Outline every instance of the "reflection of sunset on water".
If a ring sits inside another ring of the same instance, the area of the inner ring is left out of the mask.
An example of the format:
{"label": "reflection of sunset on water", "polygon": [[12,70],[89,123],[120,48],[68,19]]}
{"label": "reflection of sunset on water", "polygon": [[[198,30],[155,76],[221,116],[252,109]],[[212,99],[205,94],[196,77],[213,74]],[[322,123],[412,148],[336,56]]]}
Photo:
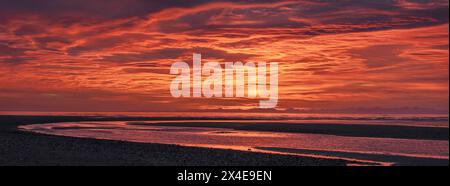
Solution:
{"label": "reflection of sunset on water", "polygon": [[[187,146],[216,148],[273,153],[295,154],[296,153],[273,150],[270,149],[289,149],[294,152],[297,150],[329,152],[327,155],[300,153],[302,155],[317,157],[338,158],[356,160],[367,163],[378,163],[381,165],[389,165],[392,163],[397,163],[404,164],[402,158],[425,158],[438,159],[434,161],[448,161],[448,140],[397,139],[391,138],[354,137],[319,134],[296,133],[266,132],[239,130],[221,128],[195,127],[184,127],[182,122],[187,122],[204,123],[210,126],[226,121],[207,120],[201,121],[190,120],[188,121],[149,121],[144,123],[140,122],[87,122],[44,124],[21,126],[23,130],[47,134],[101,139],[122,140],[136,142],[172,144]],[[398,162],[385,157],[384,160],[373,159],[371,156],[397,156]],[[165,123],[167,122],[177,123],[180,126],[159,126],[154,124]],[[245,121],[238,121],[234,120],[229,122],[255,123],[251,120]],[[353,153],[359,155],[354,157],[340,154]],[[335,120],[330,122],[339,122]],[[291,121],[293,123],[300,121]],[[268,122],[263,120],[261,122]]]}

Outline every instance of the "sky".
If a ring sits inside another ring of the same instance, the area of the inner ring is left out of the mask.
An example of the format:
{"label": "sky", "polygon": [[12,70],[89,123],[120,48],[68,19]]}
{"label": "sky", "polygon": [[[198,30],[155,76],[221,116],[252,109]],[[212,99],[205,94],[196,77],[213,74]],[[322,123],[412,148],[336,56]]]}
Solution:
{"label": "sky", "polygon": [[[1,0],[0,5],[0,110],[5,111],[177,111],[281,112],[406,113],[448,113],[449,100],[449,0],[328,0],[273,1],[269,0],[221,0],[217,1],[189,0],[150,1],[146,0],[39,0]],[[202,53],[203,62],[279,62],[279,99],[276,109],[259,109],[257,100],[250,98],[174,98],[170,95],[170,83],[175,76],[169,73],[171,64],[177,61],[192,62],[192,53]]]}

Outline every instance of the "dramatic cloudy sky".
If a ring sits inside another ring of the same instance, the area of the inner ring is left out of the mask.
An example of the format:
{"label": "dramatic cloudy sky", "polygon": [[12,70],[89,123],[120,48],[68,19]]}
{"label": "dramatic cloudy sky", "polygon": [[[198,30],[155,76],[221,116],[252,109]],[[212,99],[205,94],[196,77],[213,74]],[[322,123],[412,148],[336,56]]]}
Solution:
{"label": "dramatic cloudy sky", "polygon": [[259,102],[253,99],[231,98],[196,99],[192,98],[175,99],[170,96],[169,83],[174,76],[169,74],[170,65],[177,60],[192,61],[192,52],[201,53],[205,62],[210,61],[277,61],[280,66],[279,103],[277,109],[302,110],[378,111],[393,112],[448,112],[449,99],[449,4],[448,0],[329,0],[271,1],[266,0],[238,1],[175,0],[161,1],[137,0],[1,0],[0,5],[0,110],[31,111],[182,111],[212,109],[223,109],[240,110],[257,108]]}

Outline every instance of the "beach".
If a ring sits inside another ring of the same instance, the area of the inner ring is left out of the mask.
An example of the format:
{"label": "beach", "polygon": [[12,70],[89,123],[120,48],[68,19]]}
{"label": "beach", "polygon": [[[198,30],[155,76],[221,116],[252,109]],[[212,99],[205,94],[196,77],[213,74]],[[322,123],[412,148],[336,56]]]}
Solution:
{"label": "beach", "polygon": [[119,166],[123,165],[146,166],[309,166],[342,166],[350,163],[343,160],[338,160],[271,154],[228,150],[205,148],[185,147],[174,145],[153,144],[145,143],[137,143],[121,141],[88,139],[69,137],[55,136],[19,131],[16,126],[26,124],[45,123],[71,121],[110,120],[129,120],[134,118],[104,118],[76,116],[0,116],[0,165],[12,165],[27,166],[44,165],[48,166],[57,165],[92,166],[96,165],[103,166]]}
{"label": "beach", "polygon": [[[336,120],[256,120],[237,118],[212,118],[119,116],[24,116],[2,115],[0,119],[0,139],[0,165],[143,165],[166,166],[336,166],[357,165],[406,166],[415,165],[448,166],[448,126],[429,126],[429,122],[422,126],[409,125],[411,123],[423,123],[423,119],[419,122],[407,121],[408,125],[403,124],[400,120],[391,124],[383,120],[383,125],[377,120],[362,121]],[[440,123],[431,119],[432,123]]]}

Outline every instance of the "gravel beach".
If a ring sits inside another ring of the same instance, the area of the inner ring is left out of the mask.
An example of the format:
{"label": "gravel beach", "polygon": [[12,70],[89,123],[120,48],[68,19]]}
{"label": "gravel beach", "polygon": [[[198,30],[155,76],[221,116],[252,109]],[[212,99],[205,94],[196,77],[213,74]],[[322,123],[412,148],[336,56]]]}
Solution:
{"label": "gravel beach", "polygon": [[16,128],[20,125],[71,121],[103,121],[126,120],[145,120],[150,118],[87,117],[81,116],[0,116],[0,165],[17,165],[21,166],[36,165],[62,165],[89,166],[93,165],[108,166],[133,165],[138,166],[343,166],[352,162],[347,162],[343,160],[337,160],[285,155],[270,154],[229,150],[189,147],[171,145],[140,143],[105,140],[87,139],[70,137],[52,136],[21,131]]}

